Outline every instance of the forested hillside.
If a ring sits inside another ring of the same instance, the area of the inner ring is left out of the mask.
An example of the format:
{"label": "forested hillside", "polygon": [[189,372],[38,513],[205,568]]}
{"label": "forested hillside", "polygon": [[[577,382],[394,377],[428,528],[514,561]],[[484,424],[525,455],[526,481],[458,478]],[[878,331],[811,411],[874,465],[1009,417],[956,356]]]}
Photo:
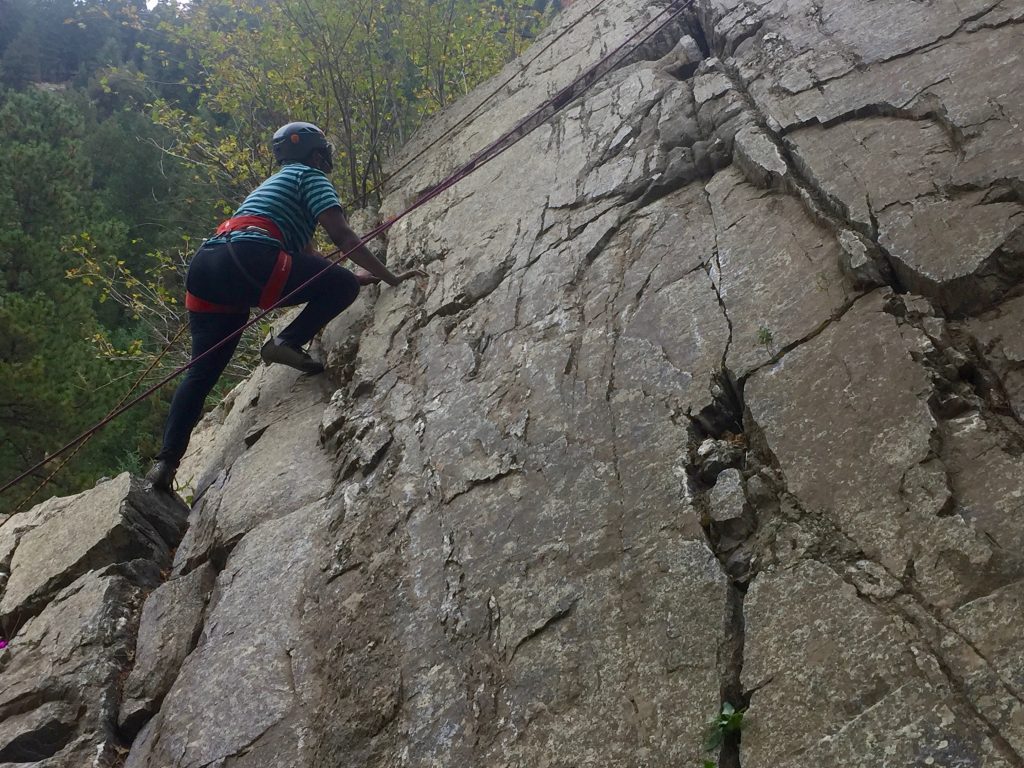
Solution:
{"label": "forested hillside", "polygon": [[[156,359],[184,326],[179,301],[183,266],[196,243],[273,167],[266,139],[277,126],[295,118],[318,122],[337,146],[336,184],[349,207],[373,207],[384,178],[383,161],[430,114],[462,95],[520,51],[559,6],[543,0],[447,0],[284,0],[202,0],[186,4],[162,1],[150,8],[140,0],[0,0],[0,211],[0,480],[7,481],[104,416],[138,380],[151,381],[187,356],[187,332],[179,335],[166,356]],[[157,444],[165,404],[158,396],[134,409],[96,436],[52,479],[43,496],[76,490],[124,469],[137,470]],[[55,462],[0,499],[0,512],[12,511],[57,467]],[[230,387],[245,370],[245,354],[220,386]]]}

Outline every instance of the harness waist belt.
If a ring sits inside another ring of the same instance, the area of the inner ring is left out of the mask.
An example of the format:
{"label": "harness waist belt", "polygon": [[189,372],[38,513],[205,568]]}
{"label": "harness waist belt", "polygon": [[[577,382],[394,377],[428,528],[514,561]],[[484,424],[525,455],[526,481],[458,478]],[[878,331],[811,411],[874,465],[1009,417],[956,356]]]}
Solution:
{"label": "harness waist belt", "polygon": [[[258,216],[243,215],[227,219],[218,226],[216,235],[227,235],[227,247],[235,263],[250,282],[259,287],[258,282],[250,278],[245,266],[238,257],[231,241],[231,233],[236,232],[252,232],[266,235],[276,240],[283,246],[283,236],[278,226],[270,219]],[[262,285],[258,306],[265,310],[275,305],[279,300],[290,273],[292,265],[292,256],[282,247],[278,254],[276,262],[266,283]],[[202,299],[186,291],[186,308],[192,312],[239,313],[248,313],[248,306],[230,305],[219,304]]]}
{"label": "harness waist belt", "polygon": [[279,228],[274,221],[266,217],[251,215],[242,215],[227,219],[220,224],[216,231],[216,235],[226,235],[239,231],[248,231],[268,235],[283,245],[283,236]]}
{"label": "harness waist belt", "polygon": [[192,312],[209,313],[236,314],[244,314],[248,315],[249,307],[240,305],[228,305],[211,302],[196,296],[190,292],[186,290],[185,301],[186,309]]}

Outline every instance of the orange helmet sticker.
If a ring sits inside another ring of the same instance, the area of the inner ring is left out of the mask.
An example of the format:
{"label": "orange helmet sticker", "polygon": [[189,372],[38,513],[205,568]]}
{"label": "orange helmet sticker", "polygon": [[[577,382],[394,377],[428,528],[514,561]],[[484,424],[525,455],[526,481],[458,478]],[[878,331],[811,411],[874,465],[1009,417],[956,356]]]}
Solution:
{"label": "orange helmet sticker", "polygon": [[294,144],[298,144],[300,141],[300,136],[297,134],[293,133],[290,137],[290,141]]}

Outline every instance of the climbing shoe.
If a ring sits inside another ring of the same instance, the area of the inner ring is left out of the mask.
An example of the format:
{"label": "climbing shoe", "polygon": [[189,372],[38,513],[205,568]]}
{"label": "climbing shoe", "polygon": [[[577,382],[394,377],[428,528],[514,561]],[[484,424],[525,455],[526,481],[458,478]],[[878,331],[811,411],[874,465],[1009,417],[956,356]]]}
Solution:
{"label": "climbing shoe", "polygon": [[275,363],[282,364],[296,369],[308,374],[316,374],[324,371],[324,365],[313,358],[307,353],[301,349],[280,341],[276,337],[272,337],[262,346],[260,354],[263,362],[269,365]]}
{"label": "climbing shoe", "polygon": [[170,492],[172,489],[177,467],[168,461],[164,460],[158,460],[152,466],[146,476],[146,480],[154,490],[165,491]]}

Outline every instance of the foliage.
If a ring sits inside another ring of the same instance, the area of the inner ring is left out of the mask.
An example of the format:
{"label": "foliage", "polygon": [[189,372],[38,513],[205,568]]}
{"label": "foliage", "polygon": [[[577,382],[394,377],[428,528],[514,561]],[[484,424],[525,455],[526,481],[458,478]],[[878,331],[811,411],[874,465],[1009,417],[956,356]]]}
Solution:
{"label": "foliage", "polygon": [[142,27],[141,16],[146,9],[143,0],[3,0],[0,4],[0,61],[7,84],[19,88],[35,83],[65,84],[103,64],[122,62]]}
{"label": "foliage", "polygon": [[[74,262],[61,245],[68,234],[96,227],[106,230],[112,242],[125,225],[118,225],[90,193],[91,171],[83,150],[85,126],[78,107],[63,95],[31,91],[23,93],[0,92],[0,127],[5,137],[5,152],[0,155],[0,202],[8,215],[0,232],[0,464],[9,471],[37,462],[61,435],[71,437],[104,414],[115,394],[112,384],[131,372],[100,359],[88,338],[101,331],[91,289],[66,281],[65,272]],[[145,408],[134,418],[101,435],[59,481],[58,488],[73,489],[102,469],[130,465],[141,428],[152,429]],[[10,498],[2,499],[5,508],[14,502]]]}
{"label": "foliage", "polygon": [[743,726],[745,708],[737,709],[732,703],[724,702],[719,713],[709,727],[705,741],[705,747],[707,751],[713,751],[721,747],[726,738],[731,735],[739,734]]}
{"label": "foliage", "polygon": [[166,29],[177,45],[191,44],[204,84],[198,110],[192,111],[170,99],[155,101],[153,117],[176,137],[168,151],[191,162],[231,202],[260,182],[274,166],[266,140],[275,128],[291,120],[303,119],[318,123],[334,141],[340,190],[349,203],[361,207],[373,201],[383,182],[383,159],[406,139],[425,116],[466,92],[521,50],[544,18],[527,0],[488,4],[473,0],[355,0],[349,4],[327,0],[204,0],[192,3],[184,24]]}

